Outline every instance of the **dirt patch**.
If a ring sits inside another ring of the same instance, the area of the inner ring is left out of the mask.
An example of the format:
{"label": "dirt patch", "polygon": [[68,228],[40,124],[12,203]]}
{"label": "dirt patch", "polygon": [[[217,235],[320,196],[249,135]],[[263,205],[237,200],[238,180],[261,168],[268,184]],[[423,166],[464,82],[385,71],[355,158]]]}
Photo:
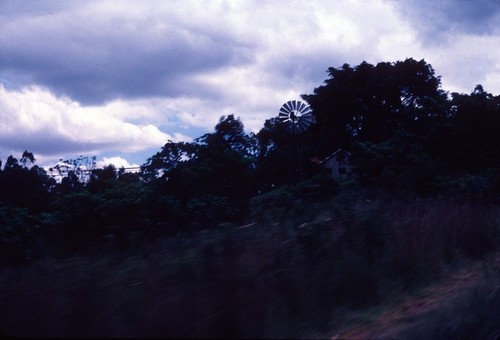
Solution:
{"label": "dirt patch", "polygon": [[414,329],[420,328],[432,318],[428,316],[435,314],[440,310],[451,310],[465,301],[473,294],[477,294],[478,290],[484,291],[488,285],[495,285],[497,290],[500,279],[500,252],[494,256],[481,262],[471,264],[455,272],[447,279],[424,289],[419,293],[419,297],[407,297],[401,303],[378,315],[375,319],[355,328],[338,332],[331,339],[336,339],[401,338],[403,334],[409,334]]}

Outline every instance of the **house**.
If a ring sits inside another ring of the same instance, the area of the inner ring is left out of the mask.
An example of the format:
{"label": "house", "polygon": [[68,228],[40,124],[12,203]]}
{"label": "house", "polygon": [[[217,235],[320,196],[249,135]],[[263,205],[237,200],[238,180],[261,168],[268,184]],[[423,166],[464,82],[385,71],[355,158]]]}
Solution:
{"label": "house", "polygon": [[330,172],[333,177],[345,177],[349,176],[352,172],[351,157],[350,153],[342,149],[339,149],[321,161],[320,164],[327,168]]}

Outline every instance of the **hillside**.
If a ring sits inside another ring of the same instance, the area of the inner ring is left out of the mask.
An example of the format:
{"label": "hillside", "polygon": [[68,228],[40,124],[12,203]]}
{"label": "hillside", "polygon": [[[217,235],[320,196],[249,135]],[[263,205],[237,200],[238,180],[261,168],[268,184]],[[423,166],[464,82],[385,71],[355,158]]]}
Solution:
{"label": "hillside", "polygon": [[[491,260],[491,254],[497,251],[500,210],[495,206],[458,197],[404,197],[373,190],[354,190],[353,183],[306,182],[299,186],[288,187],[255,198],[252,202],[249,220],[242,224],[228,223],[202,230],[194,230],[137,244],[120,250],[113,239],[102,245],[74,255],[45,256],[20,265],[3,267],[0,271],[1,298],[5,307],[0,312],[0,329],[7,335],[59,337],[184,337],[305,338],[386,336],[414,334],[414,328],[426,335],[433,331],[434,319],[439,317],[441,329],[435,334],[461,334],[465,326],[470,334],[488,335],[497,325],[490,318],[498,309],[498,258]],[[472,319],[471,326],[464,321]]]}
{"label": "hillside", "polygon": [[500,335],[500,269],[500,254],[497,253],[479,261],[465,264],[459,268],[446,274],[439,282],[433,283],[408,295],[400,297],[391,303],[351,316],[351,325],[343,330],[336,330],[333,339],[364,339],[368,338],[387,339],[442,339],[446,338],[461,339],[498,339]]}

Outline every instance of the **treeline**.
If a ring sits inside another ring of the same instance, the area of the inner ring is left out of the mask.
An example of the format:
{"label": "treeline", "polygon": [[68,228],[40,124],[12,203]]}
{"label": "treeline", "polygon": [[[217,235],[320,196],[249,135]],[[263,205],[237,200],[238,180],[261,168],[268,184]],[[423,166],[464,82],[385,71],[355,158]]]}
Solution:
{"label": "treeline", "polygon": [[350,152],[355,173],[350,178],[349,190],[375,190],[431,196],[454,194],[491,202],[499,199],[500,186],[500,97],[487,92],[478,84],[471,94],[446,93],[432,67],[423,60],[408,60],[374,65],[365,62],[355,67],[346,64],[339,68],[328,68],[328,79],[311,94],[302,97],[313,109],[316,123],[303,133],[294,135],[289,126],[277,118],[268,119],[258,134],[246,133],[240,120],[233,115],[221,117],[213,132],[204,135],[191,142],[168,142],[142,166],[139,173],[127,173],[112,166],[92,171],[87,182],[82,182],[75,173],[70,172],[58,183],[42,168],[36,165],[34,155],[26,150],[19,160],[11,155],[0,169],[0,238],[4,263],[24,261],[44,253],[63,254],[77,250],[83,251],[111,243],[121,249],[142,244],[161,235],[172,235],[209,228],[224,222],[245,223],[250,218],[250,198],[284,187],[290,187],[306,180],[316,186],[310,199],[323,195],[322,188],[336,188],[328,191],[333,196],[341,190],[340,180],[327,177],[324,167],[311,159],[323,159],[340,148]]}

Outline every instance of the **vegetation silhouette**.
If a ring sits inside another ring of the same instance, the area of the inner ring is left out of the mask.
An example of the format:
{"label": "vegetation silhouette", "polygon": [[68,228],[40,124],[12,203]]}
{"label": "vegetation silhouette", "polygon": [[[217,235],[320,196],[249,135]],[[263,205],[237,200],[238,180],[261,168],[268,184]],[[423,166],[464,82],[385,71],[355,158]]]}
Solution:
{"label": "vegetation silhouette", "polygon": [[[258,133],[246,133],[242,122],[233,114],[222,116],[213,131],[190,142],[168,142],[134,174],[112,166],[92,170],[86,181],[71,170],[58,182],[36,163],[34,155],[26,150],[19,160],[10,155],[0,170],[0,270],[1,298],[11,308],[0,312],[0,328],[4,333],[21,336],[104,336],[235,337],[308,337],[340,327],[344,313],[384,302],[393,295],[406,293],[441,277],[464,261],[477,260],[498,250],[500,234],[500,96],[488,93],[478,84],[471,94],[446,93],[431,65],[422,60],[408,59],[392,63],[349,65],[328,69],[328,79],[311,94],[301,96],[312,108],[316,123],[302,134],[290,135],[287,125],[276,117],[269,118]],[[319,163],[338,149],[349,150],[354,173],[346,177],[333,177]],[[290,185],[288,172],[295,151],[300,153],[301,182]],[[60,294],[71,297],[67,307]],[[48,305],[37,312],[30,307]],[[20,284],[13,283],[12,277],[21,278]],[[57,301],[59,307],[51,306],[50,299]],[[115,304],[119,313],[107,308]],[[76,293],[68,287],[80,287]]]}

